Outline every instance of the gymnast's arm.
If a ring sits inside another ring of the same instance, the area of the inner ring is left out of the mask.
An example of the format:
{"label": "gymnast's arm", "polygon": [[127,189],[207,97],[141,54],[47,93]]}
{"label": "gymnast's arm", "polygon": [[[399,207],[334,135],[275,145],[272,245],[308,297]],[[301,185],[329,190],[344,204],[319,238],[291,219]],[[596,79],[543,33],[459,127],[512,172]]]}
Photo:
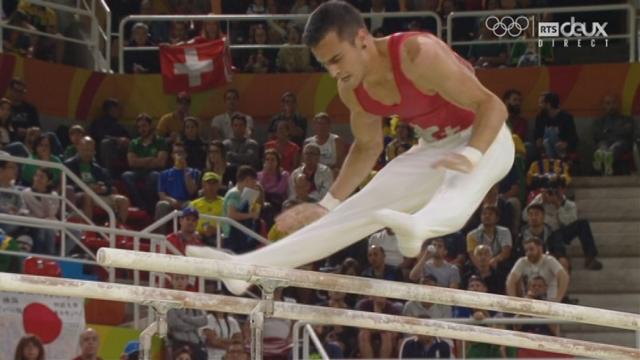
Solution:
{"label": "gymnast's arm", "polygon": [[500,99],[482,85],[470,67],[455,55],[453,51],[442,41],[432,36],[417,36],[407,40],[403,45],[402,66],[405,73],[422,92],[427,93],[436,92],[447,100],[476,114],[472,135],[469,141],[468,145],[484,154],[493,142],[508,116],[506,108]]}
{"label": "gymnast's arm", "polygon": [[350,120],[354,141],[349,150],[343,163],[339,173],[329,192],[333,197],[341,201],[345,200],[362,182],[371,171],[377,159],[383,150],[383,134],[382,130],[381,117],[372,115],[362,110],[356,100],[352,89],[339,89],[340,96],[345,105],[351,110]]}

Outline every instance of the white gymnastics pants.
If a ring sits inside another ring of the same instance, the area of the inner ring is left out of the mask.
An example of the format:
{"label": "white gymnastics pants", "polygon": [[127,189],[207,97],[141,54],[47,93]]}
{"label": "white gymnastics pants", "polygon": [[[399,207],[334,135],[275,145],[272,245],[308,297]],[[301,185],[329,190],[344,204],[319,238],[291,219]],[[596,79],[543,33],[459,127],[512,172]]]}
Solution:
{"label": "white gymnastics pants", "polygon": [[[346,200],[319,220],[272,244],[251,252],[234,256],[209,248],[187,248],[187,255],[191,256],[238,261],[250,264],[295,268],[326,257],[346,247],[387,226],[394,226],[380,220],[380,210],[400,212],[415,222],[419,238],[411,239],[413,249],[403,251],[416,253],[424,240],[448,234],[460,230],[475,211],[490,188],[507,174],[512,165],[514,157],[514,147],[510,131],[505,125],[472,172],[466,173],[432,168],[432,164],[448,153],[461,149],[466,146],[471,134],[471,128],[438,141],[429,143],[422,140],[410,150],[388,163],[363,189]],[[242,281],[224,281],[231,292],[238,294],[244,292],[249,284]],[[401,252],[404,245],[399,243]]]}

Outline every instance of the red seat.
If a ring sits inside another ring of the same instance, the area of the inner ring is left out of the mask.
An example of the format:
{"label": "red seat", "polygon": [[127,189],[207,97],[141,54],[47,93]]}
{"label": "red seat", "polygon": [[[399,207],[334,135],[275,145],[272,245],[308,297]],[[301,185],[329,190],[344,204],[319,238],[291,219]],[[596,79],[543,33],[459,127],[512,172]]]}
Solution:
{"label": "red seat", "polygon": [[62,277],[62,273],[61,269],[59,265],[56,261],[30,256],[25,259],[23,265],[23,274],[46,276],[53,277]]}

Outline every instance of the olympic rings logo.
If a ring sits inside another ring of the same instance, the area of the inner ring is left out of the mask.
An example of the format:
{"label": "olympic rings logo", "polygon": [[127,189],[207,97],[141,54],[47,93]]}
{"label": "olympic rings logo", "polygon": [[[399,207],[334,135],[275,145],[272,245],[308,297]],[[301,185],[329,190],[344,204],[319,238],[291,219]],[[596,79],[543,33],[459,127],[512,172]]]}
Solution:
{"label": "olympic rings logo", "polygon": [[526,31],[530,24],[530,20],[525,16],[519,16],[514,19],[513,17],[509,16],[503,16],[501,19],[496,16],[489,16],[485,21],[485,26],[496,36],[501,38],[508,34],[512,37],[519,37]]}

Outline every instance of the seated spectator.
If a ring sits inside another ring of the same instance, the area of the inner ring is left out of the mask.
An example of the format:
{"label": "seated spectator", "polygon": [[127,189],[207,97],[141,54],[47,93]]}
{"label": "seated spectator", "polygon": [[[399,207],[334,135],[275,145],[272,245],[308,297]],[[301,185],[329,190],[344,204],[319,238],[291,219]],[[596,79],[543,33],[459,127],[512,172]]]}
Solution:
{"label": "seated spectator", "polygon": [[[221,217],[223,214],[224,199],[218,195],[218,191],[221,179],[219,175],[213,172],[206,172],[202,177],[202,196],[194,200],[190,203],[190,207],[194,208],[202,215],[216,216]],[[199,218],[197,226],[197,231],[202,237],[205,244],[212,246],[216,246],[217,232],[217,222],[214,220]]]}
{"label": "seated spectator", "polygon": [[[38,36],[33,49],[33,57],[40,60],[57,63],[61,63],[62,62],[65,50],[65,43],[63,40],[46,36]],[[58,26],[57,21],[53,22],[48,22],[42,31],[48,34],[56,36],[62,36],[58,30]]]}
{"label": "seated spectator", "polygon": [[[276,54],[276,49],[270,48],[260,49],[250,50],[243,56],[241,61],[244,72],[253,73],[265,73],[272,72],[275,65]],[[270,43],[269,34],[264,24],[255,24],[251,26],[249,36],[249,44],[258,45],[266,45]]]}
{"label": "seated spectator", "polygon": [[[367,359],[378,358],[386,359],[392,357],[395,349],[395,345],[397,334],[388,331],[376,330],[361,328],[358,332],[358,346],[361,358]],[[355,309],[359,311],[363,311],[380,313],[394,315],[399,315],[400,313],[398,306],[383,297],[379,297],[369,296],[359,301],[356,305]],[[374,344],[380,344],[377,346]]]}
{"label": "seated spectator", "polygon": [[224,357],[224,360],[250,360],[250,355],[245,349],[243,342],[240,340],[232,340],[230,344]]}
{"label": "seated spectator", "polygon": [[10,82],[6,97],[11,102],[11,110],[10,123],[13,128],[14,134],[12,141],[17,141],[24,142],[27,130],[32,127],[41,127],[38,111],[36,107],[25,99],[25,95],[27,91],[26,83],[18,78],[13,78]]}
{"label": "seated spectator", "polygon": [[[140,136],[131,141],[127,154],[128,163],[130,170],[123,173],[122,179],[127,189],[128,194],[134,205],[151,213],[154,212],[157,194],[157,183],[160,170],[164,169],[167,162],[167,144],[164,138],[157,137],[152,127],[152,121],[149,115],[142,113],[136,119],[136,126]],[[137,181],[144,181],[144,185],[141,191],[138,190]]]}
{"label": "seated spectator", "polygon": [[[420,318],[447,319],[452,317],[452,311],[451,306],[442,304],[436,304],[427,302],[411,301],[407,301],[404,306],[402,311],[402,315],[405,316]],[[436,277],[432,275],[422,276],[419,282],[420,284],[434,287],[438,286]]]}
{"label": "seated spectator", "polygon": [[269,149],[273,149],[277,151],[281,158],[282,168],[286,171],[291,172],[299,166],[300,160],[300,147],[295,143],[290,140],[290,124],[284,120],[277,123],[276,128],[275,139],[269,141],[264,144],[265,150]]}
{"label": "seated spectator", "polygon": [[68,133],[70,143],[65,149],[62,159],[64,161],[68,160],[76,155],[78,151],[77,150],[78,144],[82,138],[86,135],[84,128],[80,125],[75,124],[69,128]]}
{"label": "seated spectator", "polygon": [[341,167],[346,155],[347,146],[343,139],[338,135],[331,132],[331,119],[327,113],[321,112],[314,116],[312,127],[314,132],[314,136],[310,137],[305,140],[305,145],[308,143],[314,143],[320,147],[321,151],[320,163],[324,164],[332,169],[334,173],[334,177],[336,177]]}
{"label": "seated spectator", "polygon": [[[526,223],[522,228],[518,237],[518,239],[514,245],[514,251],[512,252],[512,256],[518,258],[524,255],[523,242],[526,239],[533,237],[540,238],[543,242],[545,249],[550,249],[549,238],[552,231],[551,227],[547,224],[545,224],[545,207],[541,204],[538,203],[534,204],[530,204],[526,209],[526,216],[522,216],[526,219]],[[565,268],[568,272],[568,268],[566,265]],[[559,259],[562,264],[564,262]]]}
{"label": "seated spectator", "polygon": [[361,276],[369,278],[374,278],[392,281],[402,281],[402,274],[397,267],[385,264],[385,253],[382,247],[375,245],[368,246],[367,257],[369,265],[362,273]]}
{"label": "seated spectator", "polygon": [[223,177],[220,186],[219,195],[224,195],[230,187],[232,187],[236,182],[237,167],[227,162],[225,148],[222,142],[218,140],[214,140],[209,143],[207,153],[205,172],[213,172]]}
{"label": "seated spectator", "polygon": [[[494,358],[507,358],[504,348],[498,345],[473,342],[467,342],[466,346],[466,352],[463,358],[479,358],[483,359]],[[495,312],[482,309],[456,308],[457,317],[470,317],[477,321],[481,321],[488,318],[494,317],[497,315]],[[472,276],[469,280],[467,290],[470,291],[485,293],[487,292],[487,285],[478,277]]]}
{"label": "seated spectator", "polygon": [[207,324],[200,329],[201,337],[206,346],[208,355],[208,359],[221,359],[226,358],[226,355],[234,341],[241,340],[242,336],[241,329],[238,320],[231,314],[227,314],[220,312],[209,312],[207,315]]}
{"label": "seated spectator", "polygon": [[[245,165],[238,168],[236,186],[229,190],[224,198],[224,215],[252,229],[256,229],[256,222],[259,218],[260,214],[260,209],[255,206],[255,196],[258,192],[257,173],[254,169]],[[223,227],[225,239],[223,247],[236,253],[242,253],[254,249],[257,245],[256,240],[250,237],[239,230],[225,223]]]}
{"label": "seated spectator", "polygon": [[[25,205],[21,193],[0,191],[0,213],[15,215],[25,215],[29,213]],[[14,185],[17,174],[17,165],[13,162],[2,160],[0,160],[0,190],[3,189],[17,191],[21,190]],[[4,223],[0,223],[0,227],[6,234],[15,237],[24,229],[14,224]],[[6,153],[0,152],[0,154],[6,155]]]}
{"label": "seated spectator", "polygon": [[172,168],[162,171],[158,178],[158,184],[157,188],[159,200],[155,208],[155,220],[159,219],[170,213],[173,210],[178,210],[183,208],[192,199],[196,196],[199,188],[199,181],[201,177],[199,170],[187,166],[186,159],[186,153],[184,145],[180,143],[174,143],[172,146],[172,157],[174,165]]}
{"label": "seated spectator", "polygon": [[[219,40],[227,38],[220,28],[220,23],[216,20],[206,20],[201,23],[201,30],[199,34],[189,41],[191,42],[198,43],[214,40]],[[207,15],[214,15],[216,14],[210,13]]]}
{"label": "seated spectator", "polygon": [[[29,236],[22,235],[14,238],[6,234],[2,228],[2,224],[0,224],[0,249],[8,251],[29,253],[32,252],[33,244],[33,239]],[[0,272],[15,273],[22,273],[22,258],[20,257],[9,255],[0,255]]]}
{"label": "seated spectator", "polygon": [[472,215],[465,225],[462,230],[465,234],[477,228],[481,223],[481,213],[483,206],[489,205],[497,208],[500,215],[497,226],[498,225],[505,227],[511,231],[512,235],[518,233],[518,229],[516,229],[514,224],[516,223],[515,218],[520,214],[516,214],[512,205],[499,194],[498,188],[498,184],[495,184],[487,193],[481,204]]}
{"label": "seated spectator", "polygon": [[191,96],[185,92],[180,92],[177,96],[177,107],[175,111],[163,115],[160,118],[156,128],[156,135],[162,137],[168,138],[170,142],[176,141],[184,129],[184,120],[190,113]]}
{"label": "seated spectator", "polygon": [[[598,252],[592,232],[588,220],[578,218],[577,208],[575,203],[564,196],[564,188],[559,188],[548,188],[534,198],[530,204],[541,204],[544,208],[544,222],[550,226],[552,230],[548,240],[550,252],[558,257],[567,257],[566,247],[575,237],[579,237],[585,258],[585,268],[592,270],[602,270],[602,263],[596,259]],[[523,215],[524,220],[527,221],[527,209],[524,210]]]}
{"label": "seated spectator", "polygon": [[411,271],[409,276],[410,280],[416,282],[422,277],[433,275],[437,280],[438,286],[457,289],[460,283],[460,273],[458,268],[445,260],[447,251],[443,238],[435,238],[425,243],[425,246],[416,264]]}
{"label": "seated spectator", "polygon": [[[62,164],[62,162],[58,156],[52,154],[51,149],[51,143],[49,137],[45,135],[40,135],[34,142],[33,148],[34,146],[35,153],[29,156],[32,159],[53,162]],[[36,165],[24,164],[21,170],[21,183],[27,186],[31,186],[36,170],[40,167]],[[53,177],[52,182],[56,187],[59,183],[60,177],[60,170],[52,169]]]}
{"label": "seated spectator", "polygon": [[[286,359],[290,358],[289,354],[292,347],[292,335],[293,321],[286,319],[272,317],[264,318],[263,339],[268,340],[264,342],[263,355],[267,358],[273,358],[278,359],[282,358]],[[273,294],[274,301],[295,303],[297,301],[292,298],[283,296],[283,288],[277,288]],[[245,326],[249,326],[249,321],[245,321]],[[249,336],[244,336],[245,340],[249,338]]]}
{"label": "seated spectator", "polygon": [[[44,195],[58,196],[58,193],[52,189],[52,184],[53,174],[50,168],[38,168],[35,173],[31,187],[24,190],[23,195],[23,199],[30,216],[32,217],[51,220],[58,220],[57,216],[60,208],[60,200],[56,199],[37,196]],[[33,248],[33,252],[43,254],[54,255],[56,242],[56,230],[45,228],[33,228],[30,232],[34,240]]]}
{"label": "seated spectator", "polygon": [[420,335],[405,338],[400,346],[400,359],[417,359],[421,358],[436,359],[450,359],[452,354],[452,350],[449,344],[445,341],[443,341],[436,337]]}
{"label": "seated spectator", "polygon": [[382,0],[370,0],[370,8],[366,11],[373,15],[381,14],[365,21],[370,32],[378,31],[382,32],[385,36],[401,30],[401,26],[398,21],[398,18],[384,17],[384,13],[399,11],[397,2]]}
{"label": "seated spectator", "polygon": [[200,121],[198,118],[189,116],[184,119],[184,131],[180,134],[178,142],[183,142],[187,156],[186,160],[189,167],[202,171],[204,169],[206,161],[206,154],[205,145],[199,135],[199,129]]}
{"label": "seated spectator", "polygon": [[[3,48],[4,52],[24,57],[32,57],[33,55],[34,45],[36,40],[34,36],[19,30],[13,30],[5,29],[3,32]],[[38,30],[29,22],[28,16],[22,11],[17,9],[6,19],[7,25],[34,31]]]}
{"label": "seated spectator", "polygon": [[[41,135],[41,129],[38,127],[31,127],[27,130],[23,141],[15,141],[11,143],[4,147],[4,151],[14,156],[25,157],[27,158],[31,156],[31,154],[35,153],[34,143]],[[14,136],[16,134],[14,131]]]}
{"label": "seated spectator", "polygon": [[312,187],[312,182],[308,179],[306,175],[302,173],[299,173],[294,176],[293,175],[289,178],[293,180],[293,193],[283,204],[283,208],[288,208],[295,205],[307,202],[317,202],[318,200],[310,196]]}
{"label": "seated spectator", "polygon": [[465,289],[468,287],[469,279],[475,276],[480,278],[486,286],[489,293],[503,295],[505,294],[505,286],[506,274],[503,269],[498,269],[491,266],[492,252],[491,247],[487,245],[479,245],[474,248],[473,255],[476,262],[470,262],[468,267],[465,268],[462,278],[461,288]]}
{"label": "seated spectator", "polygon": [[232,117],[232,123],[231,123],[233,135],[232,137],[223,141],[226,152],[226,157],[230,164],[237,167],[242,165],[246,165],[254,167],[258,167],[260,154],[259,150],[259,146],[257,142],[247,136],[247,118],[243,115],[239,113],[235,113]]}
{"label": "seated spectator", "polygon": [[543,244],[541,239],[532,237],[524,241],[525,256],[520,258],[515,264],[507,278],[506,287],[507,295],[512,296],[517,296],[525,294],[526,284],[527,281],[537,276],[543,277],[548,285],[547,300],[551,301],[560,302],[565,297],[569,282],[569,276],[562,266],[554,257],[543,253]]}
{"label": "seated spectator", "polygon": [[541,95],[539,101],[540,111],[536,117],[535,124],[534,136],[538,150],[540,154],[552,159],[564,159],[570,154],[574,154],[577,150],[578,138],[574,120],[572,115],[566,111],[560,109],[560,100],[557,94],[550,92],[546,92]]}
{"label": "seated spectator", "polygon": [[515,89],[508,89],[503,95],[502,99],[506,106],[509,114],[506,122],[513,134],[518,135],[523,142],[528,140],[527,132],[528,134],[528,122],[526,118],[521,115],[522,96],[521,92]]}
{"label": "seated spectator", "polygon": [[211,140],[218,140],[222,141],[226,139],[230,139],[233,137],[232,118],[234,114],[238,113],[244,116],[247,123],[245,136],[250,137],[254,128],[254,123],[252,117],[238,111],[238,106],[240,99],[240,95],[238,90],[234,88],[230,88],[225,91],[224,96],[225,112],[217,115],[213,117],[210,124],[211,132],[209,135]]}
{"label": "seated spectator", "polygon": [[287,197],[289,179],[290,173],[282,168],[280,154],[274,149],[266,149],[264,153],[264,159],[263,170],[258,173],[258,181],[265,192],[266,201],[270,203],[275,214],[280,213],[283,204]]}
{"label": "seated spectator", "polygon": [[[498,42],[498,38],[495,33],[490,30],[487,26],[480,26],[479,28],[480,34],[477,40],[486,41],[493,41],[489,44],[474,44],[470,46],[467,58],[475,68],[489,68],[504,67],[508,65],[508,56],[509,52],[506,44]],[[484,20],[480,22],[484,25]]]}
{"label": "seated spectator", "polygon": [[489,264],[494,269],[504,269],[509,267],[510,263],[511,252],[513,244],[510,230],[504,227],[497,225],[500,215],[497,207],[490,205],[483,205],[481,213],[481,225],[477,228],[467,234],[467,252],[472,263],[477,265],[477,260],[474,254],[475,248],[479,245],[486,245],[490,247],[495,256],[490,259]]}
{"label": "seated spectator", "polygon": [[396,125],[395,132],[395,138],[386,146],[385,151],[386,161],[388,162],[399,155],[399,151],[402,146],[408,146],[409,148],[417,143],[415,137],[413,128],[407,123],[400,121],[398,121]]}
{"label": "seated spectator", "polygon": [[126,155],[131,138],[127,130],[123,127],[119,121],[121,117],[121,107],[119,101],[113,97],[105,100],[102,106],[102,115],[94,120],[89,127],[89,134],[95,141],[98,146],[98,158],[103,166],[115,176],[114,167],[117,161],[124,164],[126,159]]}
{"label": "seated spectator", "polygon": [[26,334],[20,338],[15,350],[13,358],[16,360],[45,360],[46,358],[45,350],[42,342],[37,335],[30,334]]}
{"label": "seated spectator", "polygon": [[[127,73],[158,73],[160,69],[158,53],[154,51],[127,51],[124,53],[125,71]],[[131,38],[126,46],[133,47],[137,47],[156,46],[151,40],[149,34],[149,27],[143,23],[139,22],[134,24],[131,34]]]}
{"label": "seated spectator", "polygon": [[[287,47],[280,48],[277,55],[276,64],[277,69],[281,72],[289,73],[310,72],[314,70],[311,64],[311,54],[308,48],[304,47],[299,47],[301,44],[301,31],[295,24],[289,24],[287,27],[287,40],[285,44],[289,46]],[[298,47],[292,47],[297,45]]]}
{"label": "seated spectator", "polygon": [[11,138],[14,132],[10,122],[11,110],[11,101],[6,98],[0,98],[0,149],[4,148],[7,145],[11,142]]}
{"label": "seated spectator", "polygon": [[171,23],[170,30],[169,44],[173,45],[178,45],[183,44],[189,41],[190,37],[189,36],[189,23],[182,21],[175,21]]}
{"label": "seated spectator", "polygon": [[380,246],[384,251],[385,257],[385,264],[397,267],[401,267],[405,263],[405,259],[398,249],[397,240],[394,232],[389,228],[385,228],[369,236],[368,241],[369,247],[374,246]]}
{"label": "seated spectator", "polygon": [[81,334],[79,338],[80,354],[72,360],[103,360],[98,355],[100,347],[100,338],[98,334],[94,329],[90,328],[86,328]]}
{"label": "seated spectator", "polygon": [[619,101],[615,96],[609,95],[604,97],[603,104],[604,115],[593,122],[592,127],[592,134],[596,149],[594,153],[594,157],[593,166],[596,171],[604,175],[614,175],[614,164],[620,164],[622,155],[630,153],[632,148],[634,137],[634,124],[632,118],[621,114],[618,107]]}
{"label": "seated spectator", "polygon": [[265,6],[265,1],[263,0],[253,0],[253,2],[252,0],[247,8],[246,13],[246,14],[251,15],[267,14],[267,9]]}
{"label": "seated spectator", "polygon": [[[203,246],[200,235],[198,234],[196,230],[199,219],[199,212],[195,208],[187,207],[183,209],[178,221],[179,225],[179,231],[167,235],[167,240],[183,255],[185,254],[185,250],[187,245],[199,246]],[[168,255],[173,253],[167,250]]]}
{"label": "seated spectator", "polygon": [[[207,351],[200,337],[198,330],[202,327],[207,325],[207,316],[202,310],[194,309],[170,309],[167,313],[168,338],[172,352],[186,346],[191,352],[190,359],[197,360],[207,360]],[[174,289],[183,291],[187,290],[189,283],[189,276],[180,274],[172,274],[172,282]]]}
{"label": "seated spectator", "polygon": [[302,165],[294,170],[291,177],[289,194],[294,194],[294,186],[293,181],[298,174],[304,174],[310,182],[312,186],[310,195],[309,196],[318,201],[324,197],[333,183],[333,175],[331,169],[324,165],[319,163],[321,149],[315,143],[308,143],[303,150],[303,160]]}
{"label": "seated spectator", "polygon": [[297,102],[296,95],[290,91],[286,91],[281,97],[282,111],[274,116],[272,118],[268,128],[269,138],[273,138],[275,135],[277,125],[279,121],[284,120],[290,123],[290,129],[291,140],[299,146],[303,147],[303,143],[306,137],[307,127],[307,119],[297,112]]}
{"label": "seated spectator", "polygon": [[[116,212],[116,219],[119,224],[125,224],[128,217],[128,210],[130,203],[128,198],[122,195],[114,194],[113,190],[112,181],[107,171],[99,165],[94,159],[95,153],[95,142],[89,137],[83,137],[78,144],[78,154],[64,163],[65,165],[87,185],[91,188],[96,195],[100,196],[103,201]],[[82,210],[89,219],[93,218],[94,201],[88,194],[80,192],[81,188],[76,188],[82,203]]]}

